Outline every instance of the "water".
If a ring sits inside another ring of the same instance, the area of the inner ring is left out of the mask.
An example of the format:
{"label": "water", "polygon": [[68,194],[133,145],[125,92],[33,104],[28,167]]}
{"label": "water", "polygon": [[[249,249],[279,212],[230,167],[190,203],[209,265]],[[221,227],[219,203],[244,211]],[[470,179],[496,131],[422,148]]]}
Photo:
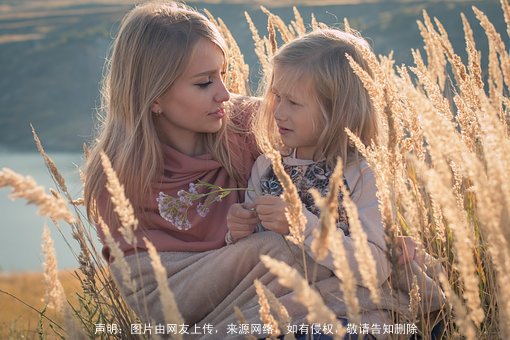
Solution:
{"label": "water", "polygon": [[[50,229],[55,246],[59,269],[76,268],[78,265],[70,249],[69,245],[65,243],[64,239],[50,219],[37,214],[37,207],[33,205],[27,205],[25,199],[17,199],[13,201],[8,198],[11,188],[2,188],[0,192],[0,271],[41,271],[43,260],[41,246],[43,226],[46,223]],[[48,193],[50,187],[56,188],[40,154],[36,153],[23,153],[0,151],[0,168],[6,167],[24,176],[30,175],[40,185],[44,186]],[[66,180],[69,191],[74,198],[82,197],[82,188],[79,176],[78,168],[83,162],[83,155],[78,153],[49,153],[51,157]],[[61,222],[61,229],[73,249],[77,252],[78,246],[70,234],[70,228],[65,222]]]}

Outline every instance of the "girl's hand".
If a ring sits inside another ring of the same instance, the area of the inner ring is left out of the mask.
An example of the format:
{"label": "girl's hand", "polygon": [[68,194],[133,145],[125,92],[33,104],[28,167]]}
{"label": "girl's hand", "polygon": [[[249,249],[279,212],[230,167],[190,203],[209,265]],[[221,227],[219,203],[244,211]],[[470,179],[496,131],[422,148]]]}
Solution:
{"label": "girl's hand", "polygon": [[249,204],[244,204],[234,203],[229,209],[227,216],[227,226],[234,241],[236,241],[240,239],[248,236],[254,232],[256,225],[260,222],[257,216],[257,213],[252,209],[256,206],[253,203]]}
{"label": "girl's hand", "polygon": [[424,262],[424,256],[418,250],[416,244],[411,237],[407,236],[397,236],[395,240],[397,245],[397,247],[399,254],[398,263],[401,265],[414,261],[419,265],[422,266]]}
{"label": "girl's hand", "polygon": [[256,208],[255,208],[259,218],[262,224],[267,230],[271,230],[278,233],[282,235],[287,235],[289,232],[289,225],[287,219],[285,215],[285,210],[288,205],[282,198],[274,196],[266,195],[257,197],[254,201]]}

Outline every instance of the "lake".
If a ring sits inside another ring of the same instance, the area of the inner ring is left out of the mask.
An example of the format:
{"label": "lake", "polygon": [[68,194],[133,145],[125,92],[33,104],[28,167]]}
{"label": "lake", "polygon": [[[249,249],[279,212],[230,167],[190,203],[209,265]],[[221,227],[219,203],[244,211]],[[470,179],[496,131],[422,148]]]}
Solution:
{"label": "lake", "polygon": [[[27,205],[25,199],[17,199],[13,201],[9,198],[10,188],[2,188],[0,192],[0,271],[6,272],[17,271],[41,271],[43,259],[41,244],[43,227],[46,222],[49,227],[55,244],[59,269],[76,268],[78,265],[68,245],[51,220],[37,214],[37,207],[33,205]],[[40,154],[36,153],[24,153],[0,151],[0,168],[8,168],[24,176],[30,175],[40,185],[44,186],[48,193],[50,187],[56,188]],[[70,192],[74,198],[82,197],[82,187],[79,176],[78,168],[83,162],[83,155],[79,153],[49,153],[51,157],[64,177]],[[73,249],[78,250],[76,242],[71,236],[70,227],[63,221],[61,227],[63,233],[70,243]]]}

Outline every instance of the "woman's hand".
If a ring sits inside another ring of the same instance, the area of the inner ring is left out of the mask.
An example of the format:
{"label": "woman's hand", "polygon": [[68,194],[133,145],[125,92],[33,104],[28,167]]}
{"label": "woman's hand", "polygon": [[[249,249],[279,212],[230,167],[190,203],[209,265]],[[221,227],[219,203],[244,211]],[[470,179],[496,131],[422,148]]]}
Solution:
{"label": "woman's hand", "polygon": [[254,232],[256,225],[260,222],[256,212],[254,210],[255,205],[253,203],[249,204],[244,204],[234,203],[229,209],[227,216],[227,226],[234,241],[236,241],[240,239],[248,236]]}
{"label": "woman's hand", "polygon": [[285,210],[288,205],[282,198],[274,196],[266,195],[257,197],[254,201],[255,205],[255,209],[262,224],[267,230],[271,230],[280,234],[285,235],[289,234],[289,224],[287,219],[285,215]]}

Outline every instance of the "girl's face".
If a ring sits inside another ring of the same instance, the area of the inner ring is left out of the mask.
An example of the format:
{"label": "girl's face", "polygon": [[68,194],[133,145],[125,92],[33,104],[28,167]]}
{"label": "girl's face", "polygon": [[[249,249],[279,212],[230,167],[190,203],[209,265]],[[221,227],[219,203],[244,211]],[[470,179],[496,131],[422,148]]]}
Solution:
{"label": "girl's face", "polygon": [[295,148],[297,157],[303,159],[313,159],[313,157],[322,128],[320,109],[316,101],[313,97],[313,89],[309,83],[300,78],[296,81],[287,77],[289,70],[276,65],[274,69],[274,77],[271,90],[275,96],[275,102],[274,115],[283,143],[290,148]]}
{"label": "girl's face", "polygon": [[185,153],[196,153],[191,150],[185,150],[187,145],[195,145],[199,139],[198,135],[202,133],[214,133],[219,131],[223,123],[224,112],[223,103],[229,100],[229,95],[222,78],[224,66],[224,55],[219,47],[206,39],[200,39],[194,49],[188,66],[181,76],[177,79],[171,88],[159,98],[152,106],[152,112],[161,113],[155,121],[159,137],[161,141],[176,148]]}

